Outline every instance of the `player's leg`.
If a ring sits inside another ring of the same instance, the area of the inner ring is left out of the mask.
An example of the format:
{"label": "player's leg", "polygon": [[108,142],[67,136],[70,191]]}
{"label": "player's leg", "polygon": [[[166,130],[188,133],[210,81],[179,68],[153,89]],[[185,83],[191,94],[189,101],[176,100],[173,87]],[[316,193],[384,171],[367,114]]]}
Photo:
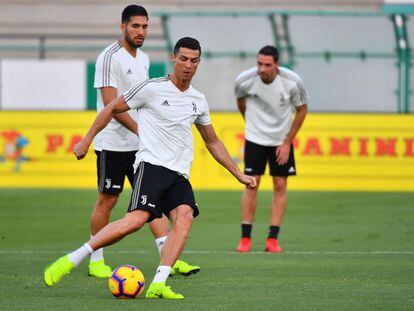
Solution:
{"label": "player's leg", "polygon": [[167,279],[172,270],[174,264],[180,255],[188,238],[193,220],[199,213],[191,185],[188,180],[181,176],[174,176],[174,182],[164,194],[162,205],[164,214],[169,215],[172,225],[167,238],[161,252],[161,261],[154,278],[147,291],[146,298],[156,298],[179,299],[185,298],[182,295],[174,293],[171,288],[165,285]]}
{"label": "player's leg", "polygon": [[[98,197],[90,219],[91,233],[92,237],[109,223],[110,215],[113,208],[116,204],[120,193],[122,192],[125,175],[125,162],[127,157],[127,153],[103,150],[101,151],[96,151],[97,157],[98,191]],[[111,274],[112,270],[104,261],[103,249],[101,248],[92,253],[88,269],[89,276],[108,278]]]}
{"label": "player's leg", "polygon": [[164,217],[155,219],[149,223],[149,226],[152,233],[154,237],[156,245],[160,254],[165,242],[169,232],[169,222],[166,216],[164,215],[162,216]]}
{"label": "player's leg", "polygon": [[69,274],[72,269],[77,266],[89,255],[95,250],[115,243],[125,237],[125,236],[138,230],[147,222],[151,215],[150,212],[142,210],[135,210],[126,214],[124,218],[118,220],[107,225],[86,243],[76,250],[58,259],[47,268],[44,273],[44,280],[47,286],[52,286],[61,280],[65,275]]}
{"label": "player's leg", "polygon": [[138,230],[148,221],[155,217],[160,218],[163,212],[159,207],[162,194],[160,188],[165,187],[165,183],[161,177],[157,176],[157,171],[150,165],[145,166],[146,163],[141,162],[136,172],[135,176],[134,189],[131,196],[128,212],[125,217],[107,225],[85,244],[75,251],[67,255],[60,258],[51,265],[45,270],[44,277],[45,282],[48,286],[52,286],[68,273],[86,257],[95,250],[118,241],[128,234]]}
{"label": "player's leg", "polygon": [[[91,228],[91,238],[104,227],[109,223],[110,214],[112,209],[116,204],[119,196],[99,192],[96,204],[91,216],[90,222]],[[111,267],[105,264],[103,252],[103,247],[95,251],[91,254],[90,261],[88,268],[88,275],[96,277],[106,278],[110,276],[112,271]]]}
{"label": "player's leg", "polygon": [[[163,217],[155,219],[149,223],[150,229],[154,237],[160,256],[169,232],[169,220],[164,214]],[[198,273],[200,270],[200,266],[192,265],[187,262],[183,260],[177,259],[173,266],[170,276],[178,275],[189,276]]]}
{"label": "player's leg", "polygon": [[282,250],[279,245],[278,240],[278,236],[280,228],[286,208],[287,194],[286,196],[287,182],[287,177],[273,177],[273,196],[271,204],[270,215],[270,221],[268,237],[267,238],[265,250],[269,252],[281,252]]}
{"label": "player's leg", "polygon": [[249,252],[251,249],[251,235],[254,219],[255,214],[257,207],[257,197],[261,176],[254,176],[258,186],[254,189],[249,189],[246,187],[244,188],[241,201],[242,216],[241,223],[241,238],[237,250],[239,252]]}
{"label": "player's leg", "polygon": [[180,299],[185,298],[180,294],[175,293],[172,291],[166,288],[165,283],[172,270],[173,265],[176,262],[182,251],[188,238],[189,233],[193,222],[193,209],[187,205],[180,205],[169,214],[172,221],[172,226],[164,245],[161,254],[161,260],[153,280],[146,294],[146,298],[157,298]]}
{"label": "player's leg", "polygon": [[295,175],[296,171],[294,157],[293,146],[291,146],[289,158],[287,163],[283,165],[277,165],[275,154],[275,149],[270,151],[270,173],[273,177],[273,196],[270,211],[270,218],[269,231],[266,243],[265,250],[269,252],[281,252],[282,250],[279,244],[278,236],[285,212],[287,203],[287,180],[289,175]]}
{"label": "player's leg", "polygon": [[255,177],[258,186],[254,189],[249,189],[246,187],[243,192],[241,202],[242,217],[241,222],[241,238],[237,248],[237,252],[249,252],[251,248],[251,233],[253,225],[255,212],[257,207],[257,197],[260,181],[265,169],[267,160],[265,147],[256,144],[246,140],[244,152],[245,174],[250,175]]}

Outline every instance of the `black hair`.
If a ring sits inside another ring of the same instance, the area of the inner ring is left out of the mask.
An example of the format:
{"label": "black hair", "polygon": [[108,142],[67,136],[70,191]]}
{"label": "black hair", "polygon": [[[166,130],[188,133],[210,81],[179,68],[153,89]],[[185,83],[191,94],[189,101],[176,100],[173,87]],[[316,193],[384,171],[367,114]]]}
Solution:
{"label": "black hair", "polygon": [[148,14],[145,8],[141,6],[137,5],[129,5],[123,10],[122,15],[122,23],[124,23],[124,24],[129,22],[132,16],[145,16],[148,20]]}
{"label": "black hair", "polygon": [[193,38],[189,37],[183,37],[176,42],[173,53],[176,55],[180,48],[187,48],[193,50],[198,50],[201,57],[201,47],[199,41]]}
{"label": "black hair", "polygon": [[275,62],[278,62],[279,58],[279,53],[278,49],[273,46],[267,45],[260,49],[261,50],[257,53],[259,54],[268,56],[272,56]]}

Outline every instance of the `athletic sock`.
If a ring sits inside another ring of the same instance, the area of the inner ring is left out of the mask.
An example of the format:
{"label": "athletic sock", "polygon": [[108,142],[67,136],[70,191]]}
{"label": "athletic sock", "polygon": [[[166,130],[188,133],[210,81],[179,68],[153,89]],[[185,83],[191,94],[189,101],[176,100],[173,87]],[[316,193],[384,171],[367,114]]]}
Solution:
{"label": "athletic sock", "polygon": [[[103,254],[103,248],[101,248],[96,250],[91,254],[90,262],[91,260],[91,262],[95,262],[101,260],[103,260],[104,259]],[[92,238],[93,238],[92,234],[91,237]]]}
{"label": "athletic sock", "polygon": [[161,256],[161,252],[167,238],[167,236],[165,236],[155,239],[155,242],[157,246],[159,253]]}
{"label": "athletic sock", "polygon": [[278,226],[269,226],[269,231],[268,238],[272,238],[276,239],[278,238],[279,230],[280,232],[280,227]]}
{"label": "athletic sock", "polygon": [[242,238],[251,238],[252,224],[250,223],[243,223],[241,224]]}
{"label": "athletic sock", "polygon": [[156,273],[152,282],[154,283],[165,282],[167,279],[169,275],[172,270],[172,268],[168,266],[164,266],[160,265],[162,266],[158,266]]}
{"label": "athletic sock", "polygon": [[93,253],[93,249],[90,247],[88,243],[83,244],[80,248],[69,254],[69,261],[70,261],[76,266],[78,266],[80,262],[86,258],[89,255]]}

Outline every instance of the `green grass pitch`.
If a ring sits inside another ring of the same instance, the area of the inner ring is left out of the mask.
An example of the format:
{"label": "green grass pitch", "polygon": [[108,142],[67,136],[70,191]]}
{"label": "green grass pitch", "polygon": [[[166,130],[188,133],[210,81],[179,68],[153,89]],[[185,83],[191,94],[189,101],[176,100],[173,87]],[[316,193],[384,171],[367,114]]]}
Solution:
{"label": "green grass pitch", "polygon": [[[235,252],[240,232],[240,192],[217,192],[197,191],[196,196],[202,213],[196,219],[182,259],[201,266],[201,273],[188,277],[173,277],[168,281],[175,291],[185,294],[186,299],[182,301],[152,300],[141,299],[130,301],[113,299],[107,287],[107,280],[87,277],[87,260],[61,282],[51,289],[43,284],[42,274],[44,267],[59,256],[78,247],[89,237],[89,218],[96,196],[95,191],[81,190],[31,190],[1,189],[0,197],[0,305],[3,310],[251,310],[414,310],[414,193],[289,192],[287,212],[280,236],[283,254],[268,254],[263,252],[267,230],[271,192],[260,193],[259,206],[253,231],[253,253],[239,254]],[[134,264],[142,270],[149,284],[160,259],[153,239],[147,227],[105,250],[106,260],[113,267],[123,264]],[[114,211],[112,219],[120,218],[126,210],[130,193],[126,191]]]}

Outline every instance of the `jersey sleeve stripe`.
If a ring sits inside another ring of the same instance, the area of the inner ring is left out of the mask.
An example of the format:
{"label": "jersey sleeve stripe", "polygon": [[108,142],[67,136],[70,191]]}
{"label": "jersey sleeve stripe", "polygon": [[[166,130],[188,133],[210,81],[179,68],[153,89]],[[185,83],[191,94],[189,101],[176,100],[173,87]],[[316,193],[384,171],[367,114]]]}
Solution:
{"label": "jersey sleeve stripe", "polygon": [[244,71],[236,78],[235,83],[235,92],[237,93],[242,83],[243,83],[257,76],[257,72],[256,68],[252,68],[252,69]]}
{"label": "jersey sleeve stripe", "polygon": [[302,104],[308,104],[308,101],[307,94],[304,87],[302,83],[298,82],[297,85],[298,87],[300,92],[300,96]]}
{"label": "jersey sleeve stripe", "polygon": [[146,85],[150,82],[151,82],[151,80],[147,80],[140,83],[139,83],[133,87],[128,91],[125,93],[124,98],[125,102],[127,102],[134,96]]}
{"label": "jersey sleeve stripe", "polygon": [[140,90],[148,84],[152,82],[158,82],[168,81],[168,78],[162,77],[163,78],[158,78],[147,80],[137,84],[128,91],[125,93],[124,98],[125,102],[127,102],[133,98]]}
{"label": "jersey sleeve stripe", "polygon": [[279,72],[280,76],[289,80],[295,83],[299,89],[299,93],[302,104],[308,104],[308,99],[307,94],[302,81],[299,75],[298,75],[292,71],[282,67],[279,67]]}
{"label": "jersey sleeve stripe", "polygon": [[110,86],[110,71],[111,67],[112,55],[120,49],[121,47],[117,41],[104,55],[103,68],[102,83],[102,87],[106,87]]}

